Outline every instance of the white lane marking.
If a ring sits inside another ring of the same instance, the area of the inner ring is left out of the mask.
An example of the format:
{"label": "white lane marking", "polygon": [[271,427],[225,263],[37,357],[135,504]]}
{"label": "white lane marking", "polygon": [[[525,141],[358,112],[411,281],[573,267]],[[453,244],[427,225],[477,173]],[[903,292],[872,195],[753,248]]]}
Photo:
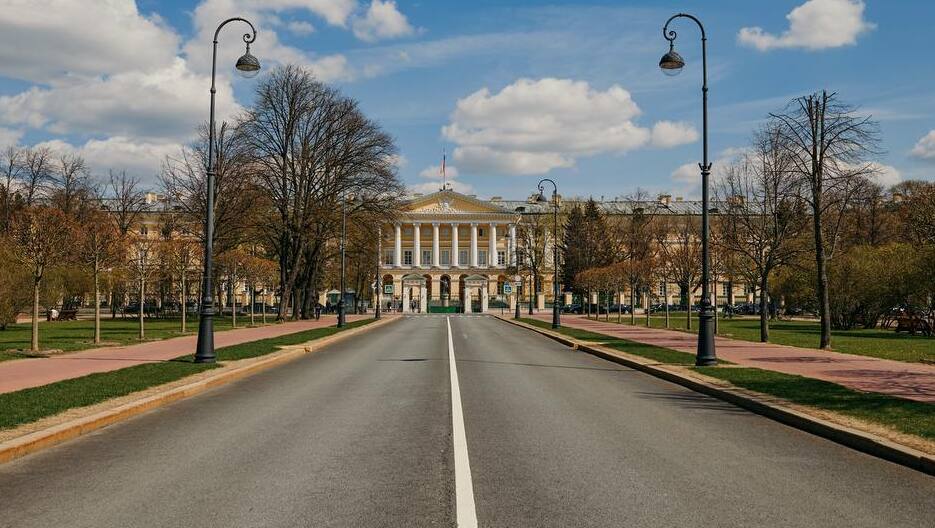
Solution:
{"label": "white lane marking", "polygon": [[456,506],[457,526],[461,528],[474,528],[478,526],[476,514],[473,487],[466,438],[459,384],[455,359],[450,318],[446,317],[450,371],[453,431],[453,443],[455,474]]}

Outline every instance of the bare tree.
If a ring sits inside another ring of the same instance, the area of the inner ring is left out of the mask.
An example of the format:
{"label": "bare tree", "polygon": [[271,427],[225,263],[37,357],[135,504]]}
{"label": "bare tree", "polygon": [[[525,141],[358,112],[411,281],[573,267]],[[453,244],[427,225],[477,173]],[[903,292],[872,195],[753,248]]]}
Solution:
{"label": "bare tree", "polygon": [[72,217],[76,216],[81,206],[87,206],[90,201],[90,173],[85,161],[82,157],[76,154],[65,154],[59,156],[50,172],[50,179],[53,189],[50,196],[53,204],[67,215]]}
{"label": "bare tree", "polygon": [[679,286],[687,307],[686,328],[691,329],[691,312],[693,295],[699,286],[701,275],[701,267],[700,220],[696,217],[685,215],[671,217],[665,216],[659,231],[659,240],[658,247],[667,265],[667,269],[671,277]]}
{"label": "bare tree", "polygon": [[127,175],[125,171],[118,172],[110,171],[110,189],[112,196],[108,208],[114,217],[117,226],[122,236],[128,236],[132,228],[136,226],[146,207],[146,199],[145,194],[139,187],[138,179]]}
{"label": "bare tree", "polygon": [[94,344],[101,343],[100,299],[100,276],[105,270],[123,263],[125,254],[125,241],[111,220],[104,213],[96,212],[88,216],[81,226],[79,253],[80,260],[92,274],[94,291]]}
{"label": "bare tree", "polygon": [[35,207],[23,211],[14,220],[12,228],[12,236],[17,256],[21,263],[28,267],[32,276],[33,290],[32,329],[31,350],[36,353],[39,349],[39,329],[38,325],[40,293],[43,278],[50,267],[60,263],[67,255],[73,233],[69,219],[59,210],[46,207]]}
{"label": "bare tree", "polygon": [[878,126],[870,117],[858,115],[854,107],[838,101],[836,94],[824,91],[795,99],[780,113],[770,114],[777,124],[777,132],[789,152],[791,172],[800,178],[805,188],[804,196],[812,215],[816,268],[816,281],[821,330],[820,347],[824,349],[831,346],[831,324],[827,266],[834,253],[847,207],[856,190],[866,183],[867,179],[875,170],[868,158],[878,152],[879,139]]}
{"label": "bare tree", "polygon": [[3,192],[3,223],[1,231],[6,232],[9,228],[12,216],[14,212],[14,185],[20,178],[23,172],[24,154],[24,150],[18,146],[10,145],[5,148],[0,155],[0,163],[2,163],[4,181]]}
{"label": "bare tree", "polygon": [[23,169],[21,173],[21,186],[25,203],[28,206],[36,205],[43,196],[46,186],[53,174],[53,152],[47,147],[35,147],[24,150],[23,159]]}
{"label": "bare tree", "polygon": [[[239,131],[223,121],[215,135],[214,160],[215,175],[214,198],[214,249],[219,254],[233,249],[242,242],[254,222],[254,212],[259,209],[247,145]],[[206,179],[208,133],[205,125],[199,130],[199,139],[191,145],[182,149],[177,156],[166,158],[160,178],[162,185],[173,206],[178,207],[180,219],[178,227],[185,232],[203,239],[207,192]]]}
{"label": "bare tree", "polygon": [[760,288],[760,340],[766,343],[769,339],[768,315],[769,280],[774,271],[792,261],[804,250],[800,237],[806,231],[808,220],[801,192],[801,179],[788,177],[793,163],[783,136],[775,125],[768,125],[755,134],[751,151],[740,160],[727,167],[725,176],[715,190],[722,209],[717,244],[727,251],[738,254],[749,263],[749,279]]}
{"label": "bare tree", "polygon": [[279,319],[284,318],[289,297],[293,298],[294,315],[298,300],[300,276],[306,278],[306,284],[314,284],[317,270],[340,224],[342,200],[354,197],[355,209],[366,208],[378,209],[396,206],[403,189],[396,176],[393,156],[396,151],[392,138],[361,113],[356,103],[314,79],[308,70],[295,66],[286,66],[273,71],[258,88],[256,102],[243,118],[240,127],[249,146],[258,187],[272,212],[264,223],[266,238],[276,254],[281,267]]}
{"label": "bare tree", "polygon": [[179,277],[179,284],[180,310],[181,314],[180,329],[181,334],[187,332],[188,277],[195,269],[200,253],[195,241],[190,239],[178,238],[164,242],[164,256],[167,260],[170,273]]}

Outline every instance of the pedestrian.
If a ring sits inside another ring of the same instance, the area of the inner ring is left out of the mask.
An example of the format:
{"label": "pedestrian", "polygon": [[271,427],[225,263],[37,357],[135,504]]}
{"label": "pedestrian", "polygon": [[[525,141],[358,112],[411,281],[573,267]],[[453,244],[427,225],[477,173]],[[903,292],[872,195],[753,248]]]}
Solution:
{"label": "pedestrian", "polygon": [[314,311],[314,315],[316,320],[320,319],[322,307],[321,303],[316,301]]}

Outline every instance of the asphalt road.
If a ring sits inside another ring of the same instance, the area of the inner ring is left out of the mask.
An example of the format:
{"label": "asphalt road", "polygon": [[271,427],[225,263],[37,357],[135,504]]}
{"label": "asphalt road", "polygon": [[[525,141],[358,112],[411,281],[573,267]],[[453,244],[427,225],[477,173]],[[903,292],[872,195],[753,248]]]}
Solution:
{"label": "asphalt road", "polygon": [[[479,526],[502,527],[751,527],[931,527],[935,522],[935,478],[859,453],[648,376],[566,348],[540,336],[487,317],[428,316],[405,319],[339,343],[319,353],[0,467],[0,527],[393,527],[456,526],[458,520],[455,460],[469,461],[470,485]],[[452,408],[460,403],[468,453],[458,450]],[[452,392],[448,323],[460,390]]]}

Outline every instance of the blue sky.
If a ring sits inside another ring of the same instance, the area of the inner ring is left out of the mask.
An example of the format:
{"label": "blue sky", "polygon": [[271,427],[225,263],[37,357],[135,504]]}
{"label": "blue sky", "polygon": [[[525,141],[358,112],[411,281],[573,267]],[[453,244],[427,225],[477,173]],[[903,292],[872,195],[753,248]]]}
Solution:
{"label": "blue sky", "polygon": [[[833,90],[880,121],[885,153],[879,157],[882,182],[935,178],[935,72],[928,62],[927,21],[935,18],[935,3],[919,1],[846,0],[596,1],[592,2],[344,0],[114,0],[47,7],[48,0],[12,1],[0,15],[0,142],[42,143],[82,153],[99,175],[111,168],[127,170],[154,184],[160,161],[190,139],[193,128],[207,117],[207,79],[211,32],[222,16],[244,15],[256,22],[260,33],[252,50],[267,67],[284,62],[301,62],[352,97],[397,140],[401,152],[400,175],[412,188],[428,192],[438,187],[437,166],[444,148],[456,188],[484,196],[525,197],[541,177],[554,178],[565,195],[620,196],[640,188],[690,197],[698,194],[695,163],[700,159],[700,43],[698,30],[686,20],[676,21],[677,48],[689,64],[679,77],[664,77],[656,64],[667,47],[660,28],[670,14],[680,11],[696,14],[705,23],[708,37],[711,153],[716,163],[747,144],[751,132],[764,117],[797,96],[821,89]],[[231,77],[228,65],[242,52],[239,26],[229,26],[221,37],[219,112],[228,117],[250,101],[254,81]]]}

